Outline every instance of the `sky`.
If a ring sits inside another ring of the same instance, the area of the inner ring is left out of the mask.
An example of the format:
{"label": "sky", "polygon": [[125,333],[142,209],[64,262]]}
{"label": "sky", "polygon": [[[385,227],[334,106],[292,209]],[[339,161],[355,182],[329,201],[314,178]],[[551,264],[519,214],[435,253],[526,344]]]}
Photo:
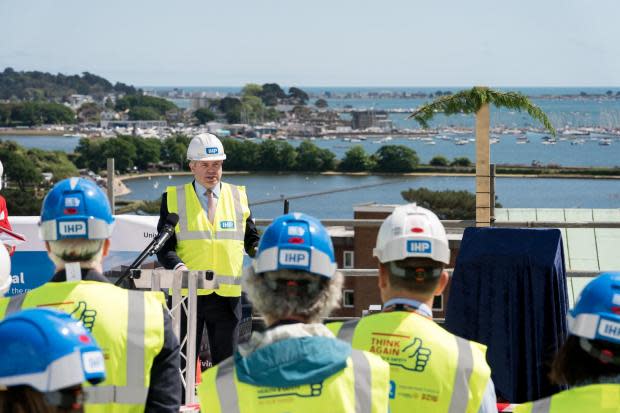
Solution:
{"label": "sky", "polygon": [[142,86],[239,86],[250,82],[305,86],[544,86],[620,86],[620,1],[616,0],[315,0],[308,1],[289,0],[0,0],[0,69],[35,70],[73,74],[88,71],[111,80]]}

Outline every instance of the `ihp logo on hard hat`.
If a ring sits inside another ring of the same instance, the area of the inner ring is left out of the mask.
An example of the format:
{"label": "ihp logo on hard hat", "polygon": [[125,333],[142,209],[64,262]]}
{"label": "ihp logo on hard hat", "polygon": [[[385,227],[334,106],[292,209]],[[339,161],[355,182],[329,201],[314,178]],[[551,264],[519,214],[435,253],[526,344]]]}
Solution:
{"label": "ihp logo on hard hat", "polygon": [[217,147],[207,147],[206,150],[206,154],[218,154],[219,150]]}
{"label": "ihp logo on hard hat", "polygon": [[308,251],[303,250],[287,249],[279,249],[279,263],[283,265],[289,265],[303,267],[309,267],[309,255]]}
{"label": "ihp logo on hard hat", "polygon": [[82,221],[58,221],[58,231],[59,235],[65,238],[76,237],[82,237],[87,235],[87,226],[86,222]]}
{"label": "ihp logo on hard hat", "polygon": [[432,251],[432,245],[430,241],[424,240],[408,240],[406,247],[408,253],[417,254],[430,254]]}

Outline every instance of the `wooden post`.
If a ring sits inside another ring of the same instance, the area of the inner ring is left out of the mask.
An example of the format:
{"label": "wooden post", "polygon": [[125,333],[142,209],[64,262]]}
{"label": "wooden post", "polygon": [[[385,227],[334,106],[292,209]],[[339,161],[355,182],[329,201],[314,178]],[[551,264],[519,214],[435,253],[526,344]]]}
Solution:
{"label": "wooden post", "polygon": [[491,203],[490,194],[491,190],[490,173],[490,144],[489,140],[490,118],[490,110],[488,104],[483,104],[476,114],[476,227],[485,227],[490,226],[491,210]]}
{"label": "wooden post", "polygon": [[114,158],[107,158],[107,194],[111,209],[113,215],[114,214],[115,206],[114,187],[115,165]]}

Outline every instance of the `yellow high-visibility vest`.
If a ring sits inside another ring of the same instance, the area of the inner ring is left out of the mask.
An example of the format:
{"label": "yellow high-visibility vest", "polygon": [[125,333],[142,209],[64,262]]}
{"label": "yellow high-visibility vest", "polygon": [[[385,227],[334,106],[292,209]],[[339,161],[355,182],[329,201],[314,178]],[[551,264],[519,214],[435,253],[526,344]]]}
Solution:
{"label": "yellow high-visibility vest", "polygon": [[210,270],[214,272],[216,282],[219,287],[215,290],[198,290],[198,295],[207,295],[215,291],[218,295],[228,297],[237,297],[241,295],[241,280],[244,250],[244,241],[246,225],[246,221],[250,214],[245,187],[222,183],[213,225],[209,220],[199,200],[192,183],[181,186],[167,188],[167,203],[168,211],[178,213],[179,221],[175,228],[177,243],[176,251],[183,263],[191,270]]}
{"label": "yellow high-visibility vest", "polygon": [[485,359],[486,347],[480,344],[466,340],[451,334],[429,319],[417,313],[401,311],[394,311],[375,314],[345,323],[330,323],[326,326],[339,338],[352,344],[353,348],[369,351],[380,356],[390,364],[390,409],[392,413],[416,411],[425,411],[439,413],[478,413],[490,375],[490,369]]}
{"label": "yellow high-visibility vest", "polygon": [[526,403],[516,407],[515,413],[580,413],[584,412],[595,413],[620,413],[620,384],[592,384],[573,388],[569,390],[558,393],[550,397],[533,402]]}
{"label": "yellow high-visibility vest", "polygon": [[268,387],[256,386],[238,381],[232,357],[203,373],[201,383],[198,388],[201,411],[211,413],[272,413],[291,412],[344,413],[354,412],[365,413],[387,413],[388,407],[389,367],[381,359],[367,352],[353,350],[345,368],[322,382],[291,387]]}
{"label": "yellow high-visibility vest", "polygon": [[22,295],[0,299],[0,319],[25,308],[48,307],[68,312],[90,330],[105,355],[106,380],[95,387],[88,383],[84,384],[87,400],[85,406],[85,413],[133,413],[144,412],[150,384],[150,374],[154,359],[160,352],[164,343],[164,330],[163,307],[165,300],[162,293],[131,291],[106,283],[90,281],[48,283]]}

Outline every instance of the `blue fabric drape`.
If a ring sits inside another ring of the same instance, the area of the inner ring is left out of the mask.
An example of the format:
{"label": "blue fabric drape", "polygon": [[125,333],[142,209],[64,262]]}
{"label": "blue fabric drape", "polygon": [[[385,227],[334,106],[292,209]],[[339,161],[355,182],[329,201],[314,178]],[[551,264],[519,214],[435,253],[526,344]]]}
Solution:
{"label": "blue fabric drape", "polygon": [[566,314],[568,310],[567,288],[561,231],[554,229],[466,228],[450,286],[446,317],[446,328],[453,334],[488,345],[487,359],[492,371],[492,376],[498,396],[515,404],[547,397],[563,388],[551,384],[548,379],[549,367],[555,354],[567,336]]}

